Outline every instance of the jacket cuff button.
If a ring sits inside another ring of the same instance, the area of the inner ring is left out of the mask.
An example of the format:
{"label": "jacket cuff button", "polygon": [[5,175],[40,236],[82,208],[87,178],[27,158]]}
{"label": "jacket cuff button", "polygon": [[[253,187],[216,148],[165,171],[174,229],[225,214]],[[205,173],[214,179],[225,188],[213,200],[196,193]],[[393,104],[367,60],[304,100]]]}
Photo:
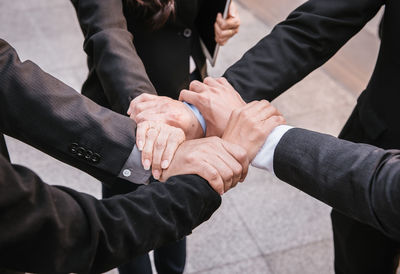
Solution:
{"label": "jacket cuff button", "polygon": [[72,143],[69,148],[70,153],[75,154],[77,153],[77,150],[79,146],[77,143]]}
{"label": "jacket cuff button", "polygon": [[92,163],[96,164],[100,162],[101,156],[99,154],[95,153],[94,153],[91,159]]}
{"label": "jacket cuff button", "polygon": [[83,158],[86,152],[86,149],[82,147],[79,147],[77,150],[77,151],[76,155],[81,158]]}

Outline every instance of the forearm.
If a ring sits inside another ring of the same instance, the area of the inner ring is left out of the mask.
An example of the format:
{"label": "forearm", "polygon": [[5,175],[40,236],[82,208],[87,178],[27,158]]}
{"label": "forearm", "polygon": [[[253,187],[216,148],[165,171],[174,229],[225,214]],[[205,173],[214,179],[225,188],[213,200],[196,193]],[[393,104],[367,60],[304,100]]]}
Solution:
{"label": "forearm", "polygon": [[128,118],[119,115],[99,106],[56,79],[44,72],[37,66],[29,61],[21,63],[14,49],[4,41],[0,39],[0,131],[29,144],[62,161],[85,171],[101,180],[109,178],[115,178],[120,172],[122,167],[128,158],[135,144],[135,123]]}
{"label": "forearm", "polygon": [[208,219],[220,204],[220,196],[210,188],[207,182],[195,176],[182,176],[171,180],[164,184],[157,183],[148,186],[140,187],[137,191],[110,199],[99,201],[91,196],[62,187],[54,187],[45,184],[30,171],[25,168],[16,166],[12,169],[4,159],[0,159],[1,173],[1,190],[0,205],[4,211],[0,218],[0,255],[1,265],[12,269],[37,273],[102,273],[126,262],[135,256],[143,254],[166,243],[178,240],[189,233],[197,226]]}
{"label": "forearm", "polygon": [[157,94],[154,88],[148,77],[143,64],[134,47],[131,33],[127,30],[126,21],[123,12],[123,5],[121,0],[114,0],[102,1],[90,0],[86,1],[80,0],[72,0],[83,32],[85,37],[84,49],[88,56],[88,63],[90,68],[95,70],[99,80],[112,109],[118,113],[125,114],[128,109],[130,101],[143,93]]}
{"label": "forearm", "polygon": [[349,216],[378,229],[390,237],[400,240],[400,226],[398,221],[400,217],[399,202],[400,188],[398,183],[400,179],[400,151],[386,151],[369,145],[352,143],[326,135],[300,129],[292,129],[285,134],[275,150],[274,161],[274,170],[277,177]]}
{"label": "forearm", "polygon": [[272,32],[251,49],[236,63],[227,70],[224,76],[234,87],[247,102],[264,99],[271,101],[314,70],[323,64],[331,57],[375,15],[384,3],[380,0],[363,0],[357,1],[337,0],[333,6],[331,0],[310,0],[290,14],[288,18],[276,26]]}

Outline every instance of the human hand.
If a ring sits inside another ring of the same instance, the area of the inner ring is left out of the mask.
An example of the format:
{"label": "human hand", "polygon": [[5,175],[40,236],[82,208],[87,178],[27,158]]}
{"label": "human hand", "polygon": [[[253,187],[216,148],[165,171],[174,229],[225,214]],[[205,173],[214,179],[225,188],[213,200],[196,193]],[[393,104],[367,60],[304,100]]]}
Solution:
{"label": "human hand", "polygon": [[204,135],[203,130],[198,120],[192,111],[182,102],[167,97],[148,94],[142,94],[131,101],[130,106],[127,112],[130,117],[135,120],[137,124],[146,121],[156,121],[164,123],[174,127],[181,128],[184,132],[187,139],[194,139],[202,137]]}
{"label": "human hand", "polygon": [[168,169],[164,170],[161,177],[161,181],[166,181],[169,177],[186,174],[196,174],[207,180],[213,189],[221,195],[230,189],[236,186],[239,181],[243,181],[247,175],[249,162],[246,152],[242,147],[225,141],[217,137],[209,137],[205,138],[187,141],[181,144],[177,150]]}
{"label": "human hand", "polygon": [[232,1],[229,7],[228,15],[226,19],[224,19],[221,13],[218,13],[215,24],[214,23],[215,36],[215,40],[218,44],[222,46],[226,44],[228,40],[236,34],[238,33],[240,25],[240,20],[238,12],[236,6]]}
{"label": "human hand", "polygon": [[217,136],[221,137],[223,133],[233,110],[240,108],[246,104],[240,96],[225,78],[216,78],[206,77],[203,83],[194,80],[190,85],[189,90],[182,90],[180,94],[179,100],[193,104],[197,107],[205,119],[207,126],[206,136]]}
{"label": "human hand", "polygon": [[275,107],[271,105],[268,101],[264,100],[260,101],[254,101],[239,109],[234,110],[231,115],[227,126],[224,132],[222,139],[232,143],[240,145],[246,149],[249,160],[252,161],[265,142],[265,141],[274,128],[278,126],[286,123],[284,118]]}
{"label": "human hand", "polygon": [[136,134],[136,141],[138,149],[142,152],[142,163],[146,171],[152,168],[153,177],[158,180],[162,174],[162,170],[168,168],[178,147],[185,139],[185,135],[182,129],[167,125],[161,122],[146,121],[138,124]]}

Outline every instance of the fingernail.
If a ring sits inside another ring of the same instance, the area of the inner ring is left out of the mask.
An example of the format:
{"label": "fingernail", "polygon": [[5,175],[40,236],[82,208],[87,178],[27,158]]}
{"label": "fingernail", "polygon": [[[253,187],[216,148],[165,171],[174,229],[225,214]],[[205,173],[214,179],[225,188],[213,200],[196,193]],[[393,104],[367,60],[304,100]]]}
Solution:
{"label": "fingernail", "polygon": [[147,158],[144,162],[143,166],[145,170],[149,170],[150,168],[150,162]]}
{"label": "fingernail", "polygon": [[157,180],[161,179],[160,178],[160,171],[158,170],[154,170],[153,173],[153,177]]}
{"label": "fingernail", "polygon": [[138,147],[139,151],[142,151],[143,149],[143,141],[139,141],[138,143]]}
{"label": "fingernail", "polygon": [[169,164],[169,161],[168,160],[164,160],[161,165],[162,168],[164,169],[168,168]]}

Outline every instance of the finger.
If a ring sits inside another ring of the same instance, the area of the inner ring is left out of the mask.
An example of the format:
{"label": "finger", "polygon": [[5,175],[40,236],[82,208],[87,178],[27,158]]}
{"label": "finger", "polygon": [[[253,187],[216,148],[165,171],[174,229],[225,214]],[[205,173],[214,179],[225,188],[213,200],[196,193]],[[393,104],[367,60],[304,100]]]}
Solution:
{"label": "finger", "polygon": [[170,134],[167,142],[166,147],[162,156],[161,163],[161,168],[166,170],[169,166],[174,156],[176,151],[179,146],[185,139],[185,135],[183,131],[183,130],[177,128],[174,132],[175,133]]}
{"label": "finger", "polygon": [[240,180],[242,182],[246,178],[248,171],[249,164],[249,160],[247,155],[247,151],[238,145],[234,144],[228,142],[223,140],[222,144],[227,151],[241,164],[242,168],[242,172]]}
{"label": "finger", "polygon": [[161,175],[161,167],[162,157],[164,153],[170,133],[169,127],[165,126],[161,126],[161,128],[158,135],[156,140],[155,141],[153,149],[152,164],[152,171],[153,177],[157,180],[159,180]]}
{"label": "finger", "polygon": [[270,103],[261,101],[260,104],[257,105],[254,110],[254,116],[257,121],[260,121],[265,120],[273,116],[281,116],[281,115],[277,109],[272,105]]}
{"label": "finger", "polygon": [[217,81],[218,80],[212,77],[206,77],[203,81],[204,84],[211,87],[219,87],[222,85]]}
{"label": "finger", "polygon": [[218,13],[216,19],[215,24],[220,25],[221,25],[225,22],[224,21],[223,17],[221,13]]}
{"label": "finger", "polygon": [[216,39],[216,43],[220,45],[220,46],[224,46],[228,41],[230,39]]}
{"label": "finger", "polygon": [[222,32],[220,31],[230,30],[234,31],[232,35],[236,34],[240,25],[240,19],[238,18],[232,18],[224,19],[217,17],[217,20],[214,26],[216,31]]}
{"label": "finger", "polygon": [[215,38],[218,39],[230,38],[231,37],[235,34],[234,31],[234,30],[229,29],[225,29],[221,27],[221,26],[216,23],[215,26]]}
{"label": "finger", "polygon": [[137,125],[136,134],[136,144],[138,148],[139,151],[142,151],[145,143],[146,138],[146,134],[148,129],[149,128],[151,123],[149,122],[142,122],[144,123],[140,123]]}
{"label": "finger", "polygon": [[286,124],[286,121],[284,117],[282,116],[273,116],[263,122],[265,123],[263,125],[263,129],[267,134],[268,137],[269,135],[277,126]]}
{"label": "finger", "polygon": [[196,106],[197,107],[201,98],[200,94],[189,90],[182,90],[179,97],[179,100],[182,101],[189,103]]}
{"label": "finger", "polygon": [[235,31],[235,35],[238,31],[240,26],[240,19],[237,17],[233,17],[235,18],[230,17],[225,20],[225,24],[223,30],[227,30],[228,29],[233,30]]}
{"label": "finger", "polygon": [[[144,111],[135,116],[135,120],[137,124],[147,121],[156,121],[164,123],[166,123],[166,118],[165,114],[161,113],[159,113],[157,109],[151,109]],[[132,118],[132,115],[131,116]]]}
{"label": "finger", "polygon": [[231,169],[232,173],[231,184],[229,187],[229,189],[235,187],[240,180],[242,175],[242,169],[243,169],[241,165],[230,153],[226,151],[226,153],[222,153],[218,154],[218,157]]}
{"label": "finger", "polygon": [[205,161],[207,162],[215,168],[221,177],[223,181],[224,187],[224,192],[227,192],[231,187],[232,186],[233,172],[230,168],[219,156],[220,155],[209,155]]}
{"label": "finger", "polygon": [[142,151],[142,162],[145,170],[149,170],[152,162],[153,154],[153,149],[155,141],[156,140],[159,133],[159,128],[153,127],[149,127],[146,134],[146,138],[143,150]]}
{"label": "finger", "polygon": [[197,175],[198,175],[208,181],[210,185],[215,191],[221,195],[225,194],[224,193],[224,183],[221,176],[220,175],[217,170],[213,166],[208,163],[204,161],[201,161],[203,162],[199,165],[199,169]]}
{"label": "finger", "polygon": [[189,86],[189,90],[195,92],[200,93],[205,91],[209,89],[209,87],[205,84],[199,81],[195,80],[196,81],[192,81]]}
{"label": "finger", "polygon": [[224,86],[230,87],[230,88],[234,89],[232,85],[229,83],[225,77],[217,77],[219,78],[214,78],[218,83]]}
{"label": "finger", "polygon": [[134,120],[138,114],[142,112],[150,109],[157,108],[158,104],[155,100],[150,100],[152,101],[147,101],[141,102],[134,104],[132,108],[131,107],[131,112],[129,115],[133,116]]}
{"label": "finger", "polygon": [[134,105],[135,105],[141,102],[152,100],[156,95],[146,94],[148,93],[144,93],[138,96],[134,99],[131,101],[130,106],[128,109],[127,114],[130,116],[133,110]]}

